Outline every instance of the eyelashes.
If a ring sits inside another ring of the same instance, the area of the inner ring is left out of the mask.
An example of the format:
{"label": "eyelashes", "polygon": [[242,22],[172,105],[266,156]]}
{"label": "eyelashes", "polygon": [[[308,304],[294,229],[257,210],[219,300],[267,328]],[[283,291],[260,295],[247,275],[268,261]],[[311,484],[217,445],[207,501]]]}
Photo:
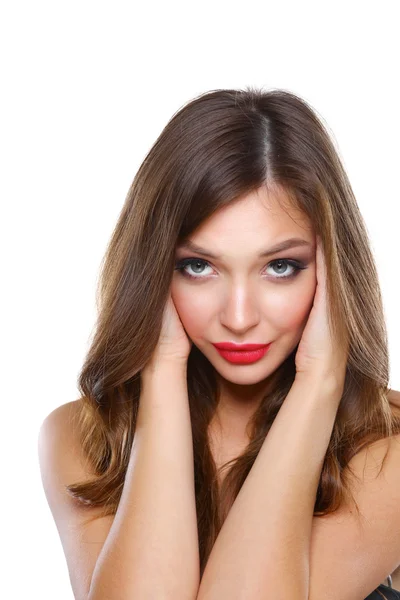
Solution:
{"label": "eyelashes", "polygon": [[[298,275],[300,271],[306,269],[307,267],[304,263],[290,259],[276,259],[268,263],[267,268],[278,266],[278,269],[288,265],[292,270],[289,274],[279,275],[268,277],[268,279],[277,280],[287,280],[292,279]],[[177,262],[174,269],[179,272],[183,276],[190,279],[195,280],[207,279],[207,277],[200,274],[194,275],[189,274],[186,268],[194,263],[199,267],[206,266],[211,267],[206,260],[197,258],[186,258]]]}

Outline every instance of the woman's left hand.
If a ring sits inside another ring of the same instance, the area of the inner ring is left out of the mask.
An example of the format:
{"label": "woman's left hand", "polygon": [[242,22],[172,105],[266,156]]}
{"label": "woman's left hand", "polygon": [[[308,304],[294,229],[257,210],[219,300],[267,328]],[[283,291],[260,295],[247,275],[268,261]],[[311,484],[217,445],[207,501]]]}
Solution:
{"label": "woman's left hand", "polygon": [[296,379],[311,381],[317,380],[324,385],[332,386],[341,396],[343,391],[348,357],[348,344],[344,347],[332,338],[329,328],[326,281],[326,269],[325,258],[321,241],[317,235],[316,256],[316,270],[317,284],[313,306],[311,310],[297,350],[295,359],[296,369]]}

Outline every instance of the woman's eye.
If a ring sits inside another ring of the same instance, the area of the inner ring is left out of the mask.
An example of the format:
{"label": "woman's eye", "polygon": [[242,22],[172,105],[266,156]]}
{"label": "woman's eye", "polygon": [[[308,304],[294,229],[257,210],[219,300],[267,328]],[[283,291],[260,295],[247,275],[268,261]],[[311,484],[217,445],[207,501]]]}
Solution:
{"label": "woman's eye", "polygon": [[283,279],[290,278],[295,276],[302,270],[307,267],[301,263],[287,259],[278,259],[273,261],[267,265],[267,268],[272,268],[274,272],[278,279]]}
{"label": "woman's eye", "polygon": [[[281,279],[290,279],[294,277],[302,270],[306,269],[307,267],[304,263],[290,259],[276,259],[268,264],[266,268],[272,269],[274,274],[267,278],[276,280]],[[208,262],[202,259],[194,258],[186,258],[176,263],[175,270],[179,271],[184,276],[193,279],[197,279],[206,278],[209,273],[204,274],[204,269],[208,267],[211,268]],[[188,272],[187,267],[190,267],[192,273]]]}
{"label": "woman's eye", "polygon": [[[203,278],[202,272],[203,273],[204,266],[209,266],[206,260],[191,258],[187,258],[189,259],[184,259],[178,262],[175,266],[175,270],[180,271],[184,276],[195,279]],[[187,272],[186,267],[190,267],[194,275]]]}

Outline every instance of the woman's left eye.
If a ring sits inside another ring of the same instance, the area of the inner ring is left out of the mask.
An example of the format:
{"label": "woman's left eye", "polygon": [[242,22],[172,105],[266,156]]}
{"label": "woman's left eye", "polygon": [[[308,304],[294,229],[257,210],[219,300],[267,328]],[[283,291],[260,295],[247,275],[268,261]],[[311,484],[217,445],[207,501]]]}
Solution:
{"label": "woman's left eye", "polygon": [[[302,270],[306,269],[307,267],[304,263],[290,259],[276,259],[268,264],[266,268],[277,268],[282,274],[282,266],[283,268],[283,273],[287,272],[287,266],[291,267],[292,270],[288,274],[283,274],[273,277],[272,275],[272,279],[290,279],[294,277]],[[205,279],[207,276],[202,276],[197,270],[197,275],[191,274],[185,269],[190,266],[195,265],[194,269],[202,270],[206,266],[211,268],[208,262],[202,259],[194,258],[186,258],[176,263],[175,270],[179,271],[184,276],[193,279]]]}

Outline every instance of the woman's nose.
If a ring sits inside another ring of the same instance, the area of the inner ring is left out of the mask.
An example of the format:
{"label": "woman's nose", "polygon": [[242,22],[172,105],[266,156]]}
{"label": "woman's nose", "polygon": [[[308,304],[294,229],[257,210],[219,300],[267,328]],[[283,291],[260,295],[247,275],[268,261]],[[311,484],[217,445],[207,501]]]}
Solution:
{"label": "woman's nose", "polygon": [[255,293],[251,291],[250,287],[236,286],[235,289],[231,288],[221,300],[222,304],[220,314],[220,318],[221,324],[233,331],[235,331],[238,335],[253,327],[259,322],[260,312]]}

